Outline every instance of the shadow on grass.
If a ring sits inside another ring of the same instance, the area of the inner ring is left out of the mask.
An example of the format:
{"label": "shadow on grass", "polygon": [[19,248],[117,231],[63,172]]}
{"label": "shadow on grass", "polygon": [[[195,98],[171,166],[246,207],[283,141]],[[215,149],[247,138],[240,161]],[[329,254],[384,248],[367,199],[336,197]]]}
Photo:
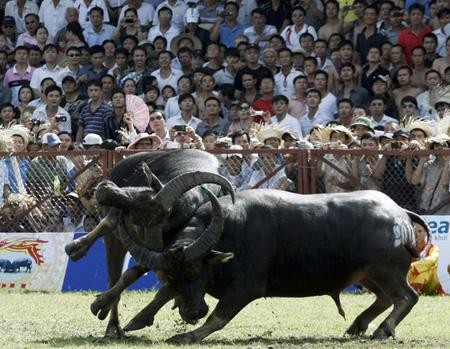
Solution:
{"label": "shadow on grass", "polygon": [[100,337],[88,336],[75,336],[73,337],[59,337],[52,338],[48,340],[37,341],[31,342],[37,344],[44,344],[49,347],[57,347],[57,348],[65,346],[80,347],[82,348],[87,347],[94,345],[100,347],[109,347],[114,344],[119,344],[139,346],[147,346],[156,344],[160,342],[144,336],[130,336],[125,338],[119,339],[113,339]]}

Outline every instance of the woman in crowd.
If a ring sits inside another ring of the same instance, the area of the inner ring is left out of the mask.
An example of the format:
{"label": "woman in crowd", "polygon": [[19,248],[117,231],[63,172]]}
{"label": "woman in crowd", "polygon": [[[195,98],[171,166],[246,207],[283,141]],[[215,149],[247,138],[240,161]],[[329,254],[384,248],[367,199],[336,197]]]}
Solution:
{"label": "woman in crowd", "polygon": [[23,86],[19,89],[18,96],[19,104],[18,108],[21,113],[23,113],[23,110],[28,106],[29,102],[30,102],[35,99],[34,93],[31,87],[27,86]]}

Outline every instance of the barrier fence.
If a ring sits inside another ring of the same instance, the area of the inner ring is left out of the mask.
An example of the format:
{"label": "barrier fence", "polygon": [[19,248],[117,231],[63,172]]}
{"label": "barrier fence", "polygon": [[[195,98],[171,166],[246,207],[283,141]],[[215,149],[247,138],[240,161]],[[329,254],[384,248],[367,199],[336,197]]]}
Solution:
{"label": "barrier fence", "polygon": [[[325,149],[296,149],[280,150],[266,149],[241,151],[220,149],[211,152],[221,161],[220,172],[233,183],[237,191],[256,188],[271,188],[291,191],[303,194],[345,192],[366,189],[382,190],[403,207],[424,214],[449,214],[450,204],[448,162],[450,158],[450,150],[420,151],[376,151]],[[0,177],[9,189],[5,189],[0,204],[0,232],[72,232],[81,224],[87,232],[98,222],[94,192],[97,185],[119,161],[136,152],[92,151],[72,151],[68,152],[32,152],[13,154],[0,154]]]}
{"label": "barrier fence", "polygon": [[[83,259],[76,262],[71,261],[64,252],[65,245],[86,232],[91,231],[98,221],[94,192],[97,184],[106,177],[114,165],[134,152],[92,151],[74,151],[70,152],[45,152],[14,154],[0,154],[0,186],[9,181],[10,193],[6,192],[0,206],[0,289],[25,289],[46,291],[106,290],[107,280],[103,239],[99,239]],[[432,231],[433,241],[441,250],[438,269],[440,281],[446,291],[450,293],[450,276],[447,270],[450,263],[450,205],[448,164],[450,150],[404,152],[393,151],[331,150],[317,149],[309,150],[297,149],[283,150],[263,149],[256,151],[245,150],[239,151],[219,149],[212,152],[221,162],[220,172],[233,183],[237,191],[253,188],[276,188],[305,194],[373,189],[384,191],[403,206],[424,214]],[[148,273],[129,289],[149,289],[160,286],[154,273]],[[134,260],[127,254],[124,270],[134,265]]]}

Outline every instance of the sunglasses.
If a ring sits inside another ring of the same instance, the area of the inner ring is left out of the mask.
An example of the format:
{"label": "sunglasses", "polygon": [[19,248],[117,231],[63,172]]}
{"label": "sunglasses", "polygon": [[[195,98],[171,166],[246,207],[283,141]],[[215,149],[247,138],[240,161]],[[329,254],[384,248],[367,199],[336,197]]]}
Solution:
{"label": "sunglasses", "polygon": [[163,119],[163,117],[159,115],[155,117],[150,117],[150,121],[161,120]]}

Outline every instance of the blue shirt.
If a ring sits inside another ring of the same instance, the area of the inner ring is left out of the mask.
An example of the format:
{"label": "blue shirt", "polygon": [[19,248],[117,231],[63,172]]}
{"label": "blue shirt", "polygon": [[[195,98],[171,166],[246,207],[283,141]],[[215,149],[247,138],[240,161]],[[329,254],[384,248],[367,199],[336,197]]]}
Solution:
{"label": "blue shirt", "polygon": [[225,45],[227,47],[234,47],[234,41],[236,37],[244,33],[244,26],[238,23],[232,29],[225,21],[220,27],[219,33],[220,37],[220,43]]}
{"label": "blue shirt", "polygon": [[83,136],[89,133],[93,133],[98,135],[105,139],[104,120],[106,117],[112,113],[112,108],[106,102],[102,102],[102,104],[98,107],[96,111],[92,112],[90,107],[92,106],[90,102],[81,109],[80,115],[79,126],[84,128],[84,132]]}
{"label": "blue shirt", "polygon": [[102,43],[106,40],[111,40],[112,36],[115,31],[115,27],[111,25],[105,24],[103,24],[103,26],[100,32],[101,33],[96,33],[93,28],[91,24],[89,24],[83,32],[84,36],[86,42],[90,47],[96,45],[102,45]]}

